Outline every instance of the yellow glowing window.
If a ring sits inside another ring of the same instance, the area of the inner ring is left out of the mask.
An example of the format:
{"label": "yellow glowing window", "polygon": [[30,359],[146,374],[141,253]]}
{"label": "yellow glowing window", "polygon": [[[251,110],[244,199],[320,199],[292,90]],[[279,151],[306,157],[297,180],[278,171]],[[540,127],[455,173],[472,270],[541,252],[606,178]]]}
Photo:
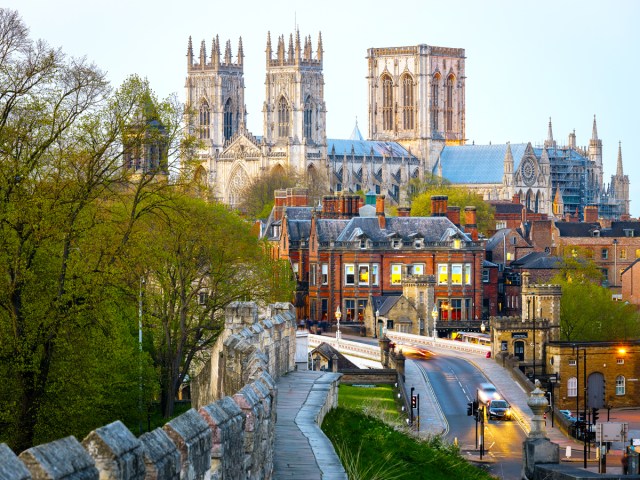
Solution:
{"label": "yellow glowing window", "polygon": [[636,249],[635,252],[635,256],[636,258],[640,258],[640,249]]}
{"label": "yellow glowing window", "polygon": [[462,264],[453,264],[451,270],[451,283],[454,285],[461,285],[462,283]]}
{"label": "yellow glowing window", "polygon": [[448,283],[448,265],[446,264],[442,264],[438,265],[438,284],[443,285],[449,284]]}
{"label": "yellow glowing window", "polygon": [[424,275],[424,264],[414,264],[413,267],[413,275]]}
{"label": "yellow glowing window", "polygon": [[393,285],[397,285],[401,284],[401,277],[402,265],[398,264],[393,264],[395,265],[391,265],[391,282]]}
{"label": "yellow glowing window", "polygon": [[359,284],[362,285],[368,285],[369,283],[369,266],[367,265],[360,265],[359,268]]}
{"label": "yellow glowing window", "polygon": [[464,284],[467,285],[471,285],[471,264],[465,264],[464,267]]}

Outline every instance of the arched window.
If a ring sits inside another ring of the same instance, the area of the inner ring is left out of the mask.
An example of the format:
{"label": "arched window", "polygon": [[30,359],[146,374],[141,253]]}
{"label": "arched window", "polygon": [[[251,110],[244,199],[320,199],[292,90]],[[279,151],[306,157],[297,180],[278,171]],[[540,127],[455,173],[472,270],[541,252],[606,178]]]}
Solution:
{"label": "arched window", "polygon": [[528,210],[532,210],[533,203],[533,199],[532,198],[533,194],[531,190],[528,190],[526,196],[525,205]]}
{"label": "arched window", "polygon": [[308,141],[312,141],[313,125],[313,105],[310,97],[308,96],[305,101],[304,110],[304,136]]}
{"label": "arched window", "polygon": [[537,192],[535,198],[535,207],[534,212],[538,213],[540,212],[541,202],[541,197],[540,192]]}
{"label": "arched window", "polygon": [[438,115],[439,109],[439,93],[441,77],[437,72],[433,77],[431,87],[431,115],[432,131],[438,131],[439,129]]}
{"label": "arched window", "polygon": [[232,107],[232,103],[230,97],[226,102],[224,107],[223,122],[223,134],[225,140],[229,140],[234,132],[234,127]]}
{"label": "arched window", "polygon": [[413,79],[411,75],[405,74],[402,78],[401,82],[402,86],[403,115],[403,126],[405,130],[412,130],[414,127],[414,90]]}
{"label": "arched window", "polygon": [[391,77],[388,75],[384,75],[381,79],[383,100],[382,115],[383,113],[383,129],[388,131],[393,130],[393,83]]}
{"label": "arched window", "polygon": [[446,102],[445,109],[446,113],[445,128],[447,132],[451,132],[453,129],[453,97],[455,78],[453,75],[448,75],[446,83]]}
{"label": "arched window", "polygon": [[625,395],[626,391],[625,377],[621,375],[616,377],[616,395]]}
{"label": "arched window", "polygon": [[210,138],[210,111],[208,103],[205,101],[203,101],[200,107],[199,116],[199,138],[204,139]]}
{"label": "arched window", "polygon": [[278,133],[278,137],[282,138],[286,138],[290,136],[290,110],[289,105],[287,101],[284,97],[281,97],[278,103],[277,114]]}
{"label": "arched window", "polygon": [[576,377],[572,377],[568,379],[567,384],[567,396],[570,397],[576,397],[577,395],[577,379]]}

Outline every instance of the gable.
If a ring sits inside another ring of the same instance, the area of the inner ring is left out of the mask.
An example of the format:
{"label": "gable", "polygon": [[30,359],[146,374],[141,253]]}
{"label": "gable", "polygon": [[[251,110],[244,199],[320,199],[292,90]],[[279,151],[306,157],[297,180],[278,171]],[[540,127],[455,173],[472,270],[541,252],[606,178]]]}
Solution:
{"label": "gable", "polygon": [[236,159],[249,158],[257,158],[261,156],[261,151],[258,145],[243,133],[238,135],[228,146],[224,148],[221,154],[221,157]]}

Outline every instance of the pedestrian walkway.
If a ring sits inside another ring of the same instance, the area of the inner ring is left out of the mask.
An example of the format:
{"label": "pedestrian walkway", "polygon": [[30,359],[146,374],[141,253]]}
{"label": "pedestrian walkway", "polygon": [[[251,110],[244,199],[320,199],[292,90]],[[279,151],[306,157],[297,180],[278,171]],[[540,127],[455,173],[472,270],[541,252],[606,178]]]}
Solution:
{"label": "pedestrian walkway", "polygon": [[288,479],[309,480],[313,479],[346,480],[347,476],[332,444],[322,431],[316,421],[318,413],[324,404],[327,392],[326,385],[336,374],[310,371],[295,371],[279,378],[277,382],[278,394],[276,411],[277,413],[273,479]]}

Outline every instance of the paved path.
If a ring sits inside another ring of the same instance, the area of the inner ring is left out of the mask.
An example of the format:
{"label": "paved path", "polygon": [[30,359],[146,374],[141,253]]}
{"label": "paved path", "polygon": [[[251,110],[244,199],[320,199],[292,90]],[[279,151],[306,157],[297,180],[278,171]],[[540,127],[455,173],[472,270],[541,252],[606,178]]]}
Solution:
{"label": "paved path", "polygon": [[326,378],[336,374],[310,371],[296,371],[279,378],[277,382],[278,391],[276,431],[274,461],[274,479],[291,479],[306,480],[327,479],[346,480],[347,476],[331,443],[314,420],[326,396]]}

